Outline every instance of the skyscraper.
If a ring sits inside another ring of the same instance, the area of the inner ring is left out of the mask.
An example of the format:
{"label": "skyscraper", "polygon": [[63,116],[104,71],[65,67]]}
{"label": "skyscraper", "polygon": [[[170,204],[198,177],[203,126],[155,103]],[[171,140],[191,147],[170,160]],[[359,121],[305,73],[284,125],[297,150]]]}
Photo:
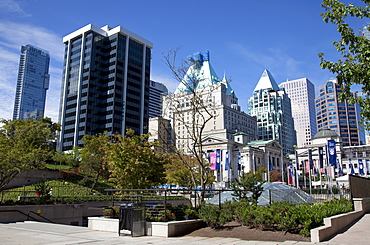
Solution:
{"label": "skyscraper", "polygon": [[248,107],[249,114],[257,118],[257,122],[258,140],[276,140],[283,148],[284,155],[294,152],[294,145],[296,145],[296,133],[294,129],[294,123],[291,108],[291,101],[284,89],[280,89],[276,82],[268,70],[264,70],[264,71],[255,88],[252,95],[249,100]]}
{"label": "skyscraper", "polygon": [[317,129],[316,123],[315,102],[315,89],[314,84],[310,82],[307,78],[303,78],[284,82],[279,85],[280,88],[284,88],[290,99],[291,100],[292,114],[297,137],[297,147],[303,147],[310,144],[310,139],[316,135]]}
{"label": "skyscraper", "polygon": [[70,150],[73,146],[82,145],[82,137],[86,134],[94,134],[107,132],[109,134],[119,133],[124,134],[128,128],[133,129],[138,134],[146,133],[148,126],[148,110],[151,50],[153,44],[149,41],[138,35],[120,26],[113,28],[106,26],[99,28],[90,24],[64,37],[63,41],[65,45],[64,65],[59,120],[62,126],[59,138],[59,149],[64,150]]}
{"label": "skyscraper", "polygon": [[49,52],[31,45],[21,46],[21,51],[19,68],[13,115],[13,120],[23,119],[27,120],[32,118],[35,119],[44,117],[44,113],[46,97],[46,92],[49,87],[49,63],[50,59]]}
{"label": "skyscraper", "polygon": [[164,84],[157,82],[154,81],[150,81],[149,94],[149,118],[160,117],[162,116],[162,97],[168,94],[168,90],[167,88]]}
{"label": "skyscraper", "polygon": [[365,144],[365,133],[361,129],[361,125],[358,124],[361,119],[360,114],[360,108],[358,103],[350,104],[347,101],[343,102],[338,101],[338,96],[341,91],[342,93],[340,86],[335,79],[327,81],[325,85],[319,88],[319,97],[317,97],[316,102],[317,126],[319,131],[323,129],[329,129],[335,131],[342,139],[342,146],[355,146]]}

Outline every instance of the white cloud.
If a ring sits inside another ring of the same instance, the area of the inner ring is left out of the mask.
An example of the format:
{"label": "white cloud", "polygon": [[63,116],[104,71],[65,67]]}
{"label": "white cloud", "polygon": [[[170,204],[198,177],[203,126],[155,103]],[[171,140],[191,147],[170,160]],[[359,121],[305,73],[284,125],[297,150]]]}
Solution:
{"label": "white cloud", "polygon": [[47,50],[50,54],[52,58],[57,60],[61,62],[63,59],[64,50],[63,47],[62,38],[51,31],[44,28],[30,25],[12,22],[0,22],[0,35],[1,39],[0,44],[9,48],[21,50],[19,48],[23,45],[31,44],[40,48]]}
{"label": "white cloud", "polygon": [[162,83],[167,86],[168,91],[172,93],[173,92],[174,92],[177,87],[179,83],[176,79],[170,76],[167,76],[163,74],[155,74],[155,71],[151,70],[151,80],[161,83]]}
{"label": "white cloud", "polygon": [[[247,63],[257,64],[260,66],[264,67],[270,71],[274,77],[278,77],[281,79],[286,79],[292,77],[302,76],[303,72],[301,71],[300,66],[303,63],[295,59],[288,54],[278,49],[274,49],[270,48],[263,50],[263,53],[257,51],[253,51],[242,45],[237,43],[232,43],[231,48],[236,52],[240,54]],[[277,80],[278,83],[282,81]]]}
{"label": "white cloud", "polygon": [[[22,45],[30,44],[49,51],[51,59],[49,73],[51,75],[50,86],[49,90],[47,92],[47,96],[45,112],[45,116],[51,117],[53,121],[57,121],[59,107],[60,85],[61,81],[62,67],[64,48],[61,37],[60,37],[51,31],[44,28],[30,25],[11,22],[0,22],[0,98],[2,102],[0,105],[0,118],[11,119],[12,117],[17,79],[18,71],[20,50]],[[0,4],[4,4],[3,0]]]}
{"label": "white cloud", "polygon": [[15,13],[17,13],[22,15],[26,17],[30,17],[31,15],[26,13],[16,1],[12,0],[0,0],[0,9],[1,9],[6,12]]}

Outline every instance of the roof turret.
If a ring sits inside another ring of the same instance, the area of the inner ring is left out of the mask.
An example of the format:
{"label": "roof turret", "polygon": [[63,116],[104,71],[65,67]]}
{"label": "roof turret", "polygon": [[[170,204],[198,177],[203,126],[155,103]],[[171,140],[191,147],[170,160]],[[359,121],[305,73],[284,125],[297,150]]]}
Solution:
{"label": "roof turret", "polygon": [[254,90],[255,91],[271,89],[276,91],[280,90],[280,89],[270,72],[266,69],[265,69],[256,86]]}

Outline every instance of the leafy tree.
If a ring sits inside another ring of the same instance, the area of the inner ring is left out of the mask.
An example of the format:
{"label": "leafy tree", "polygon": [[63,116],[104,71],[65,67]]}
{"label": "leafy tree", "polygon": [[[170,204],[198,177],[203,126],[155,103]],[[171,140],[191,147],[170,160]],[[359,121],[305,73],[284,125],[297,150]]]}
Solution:
{"label": "leafy tree", "polygon": [[130,129],[126,131],[127,136],[115,135],[112,136],[111,141],[107,147],[105,159],[109,167],[109,171],[111,175],[109,180],[115,183],[117,188],[132,189],[139,188],[149,188],[163,183],[165,175],[164,172],[164,165],[170,163],[167,157],[162,153],[154,151],[151,147],[157,143],[151,143],[147,141],[149,134],[144,134],[140,136],[134,134],[134,130]]}
{"label": "leafy tree", "polygon": [[91,188],[91,192],[101,177],[108,177],[109,173],[106,165],[104,159],[106,148],[109,142],[110,138],[109,136],[103,134],[99,134],[94,136],[92,135],[84,135],[83,139],[82,139],[84,146],[80,151],[81,162],[80,165],[81,170],[90,175],[94,178]]}
{"label": "leafy tree", "polygon": [[51,159],[54,153],[51,141],[56,139],[56,132],[60,127],[58,124],[54,123],[48,118],[44,118],[39,120],[1,120],[2,126],[0,129],[0,191],[2,191],[13,178],[19,173],[24,170],[44,167],[45,161]]}
{"label": "leafy tree", "polygon": [[[336,25],[341,38],[339,41],[334,41],[333,44],[338,52],[344,57],[336,62],[326,60],[323,53],[319,53],[322,68],[327,69],[337,75],[338,84],[340,85],[343,91],[340,95],[340,101],[347,101],[350,103],[358,102],[362,109],[360,113],[362,117],[362,122],[368,122],[370,119],[370,97],[369,93],[370,89],[370,61],[370,40],[364,37],[356,34],[346,21],[346,17],[365,18],[370,18],[370,7],[368,6],[363,7],[350,4],[347,5],[337,0],[324,0],[322,5],[326,12],[320,15],[326,23],[330,22]],[[362,88],[362,94],[355,92],[351,93],[351,88],[355,85],[360,85]],[[370,4],[370,0],[362,0],[366,5]],[[370,124],[364,124],[365,128],[370,129]]]}
{"label": "leafy tree", "polygon": [[[72,150],[67,151],[63,153],[62,154],[61,159],[62,157],[62,162],[70,166],[76,171],[78,171],[79,168],[81,163],[81,152],[80,154],[81,147],[77,146],[74,146]],[[58,159],[61,156],[57,156]],[[56,159],[55,157],[54,159]]]}
{"label": "leafy tree", "polygon": [[[173,49],[164,55],[164,61],[171,71],[176,80],[180,81],[180,86],[183,86],[184,90],[180,93],[165,96],[163,102],[164,118],[170,119],[177,125],[172,125],[173,131],[169,132],[172,137],[172,151],[177,154],[184,167],[189,170],[190,175],[193,187],[201,186],[202,189],[206,189],[206,186],[214,180],[213,172],[210,168],[210,164],[205,156],[205,152],[203,148],[203,140],[206,135],[206,131],[207,127],[213,118],[219,115],[214,111],[218,111],[218,107],[212,96],[212,92],[219,88],[223,84],[219,83],[203,87],[197,85],[204,82],[204,78],[199,75],[199,64],[193,60],[183,61],[178,67],[176,60],[178,49]],[[193,158],[183,157],[186,155],[189,155]],[[200,200],[204,199],[203,192]],[[168,142],[165,138],[164,142]]]}
{"label": "leafy tree", "polygon": [[[201,175],[199,170],[197,170],[197,160],[194,158],[186,155],[174,154],[167,154],[171,162],[165,165],[166,175],[166,183],[177,184],[177,185],[189,187],[194,186],[194,178],[195,180],[195,186],[201,186]],[[215,180],[213,175],[208,178],[209,182],[207,183],[210,184]]]}
{"label": "leafy tree", "polygon": [[235,179],[235,180],[236,181],[231,184],[232,191],[233,189],[234,191],[232,195],[238,198],[239,201],[243,201],[257,205],[258,199],[262,193],[263,189],[262,185],[264,184],[264,181],[261,181],[258,174],[250,172],[248,173],[242,173],[239,179]]}

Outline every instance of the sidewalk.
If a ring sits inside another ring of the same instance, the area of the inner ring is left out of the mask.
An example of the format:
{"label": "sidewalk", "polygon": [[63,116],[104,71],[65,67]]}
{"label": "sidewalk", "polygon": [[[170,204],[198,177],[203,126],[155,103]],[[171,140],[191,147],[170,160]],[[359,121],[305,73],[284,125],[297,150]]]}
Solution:
{"label": "sidewalk", "polygon": [[22,223],[0,224],[0,244],[5,245],[25,244],[30,245],[51,244],[55,245],[70,244],[75,244],[112,245],[119,244],[142,245],[152,244],[155,245],[181,245],[179,244],[193,245],[197,244],[202,245],[210,244],[215,245],[221,244],[228,245],[236,245],[241,244],[254,245],[275,245],[279,244],[288,245],[299,245],[310,244],[312,243],[290,241],[282,242],[248,241],[232,238],[218,238],[196,237],[179,237],[169,238],[146,236],[140,237],[120,236],[116,233],[112,232],[92,231],[85,227],[72,226],[46,223],[41,223],[29,221]]}
{"label": "sidewalk", "polygon": [[320,243],[321,244],[333,245],[352,244],[361,245],[370,244],[370,235],[369,231],[370,223],[370,213],[366,214],[362,217],[362,218],[349,228],[341,233],[337,234],[337,235],[328,241]]}
{"label": "sidewalk", "polygon": [[[114,232],[91,231],[86,227],[73,226],[27,221],[18,223],[0,224],[0,244],[5,245],[25,244],[30,245],[51,244],[55,245],[70,244],[85,244],[108,245],[122,244],[145,245],[149,244],[160,245],[173,245],[182,244],[193,245],[197,244],[202,245],[210,244],[215,245],[221,244],[228,245],[236,245],[240,244],[253,245],[303,245],[314,244],[309,242],[286,241],[284,242],[248,241],[235,238],[218,238],[196,237],[177,237],[169,238],[146,236],[141,237],[121,236]],[[370,227],[370,214],[366,214],[363,218],[347,230],[328,241],[320,243],[328,245],[357,244],[370,244],[370,235],[367,228]]]}

